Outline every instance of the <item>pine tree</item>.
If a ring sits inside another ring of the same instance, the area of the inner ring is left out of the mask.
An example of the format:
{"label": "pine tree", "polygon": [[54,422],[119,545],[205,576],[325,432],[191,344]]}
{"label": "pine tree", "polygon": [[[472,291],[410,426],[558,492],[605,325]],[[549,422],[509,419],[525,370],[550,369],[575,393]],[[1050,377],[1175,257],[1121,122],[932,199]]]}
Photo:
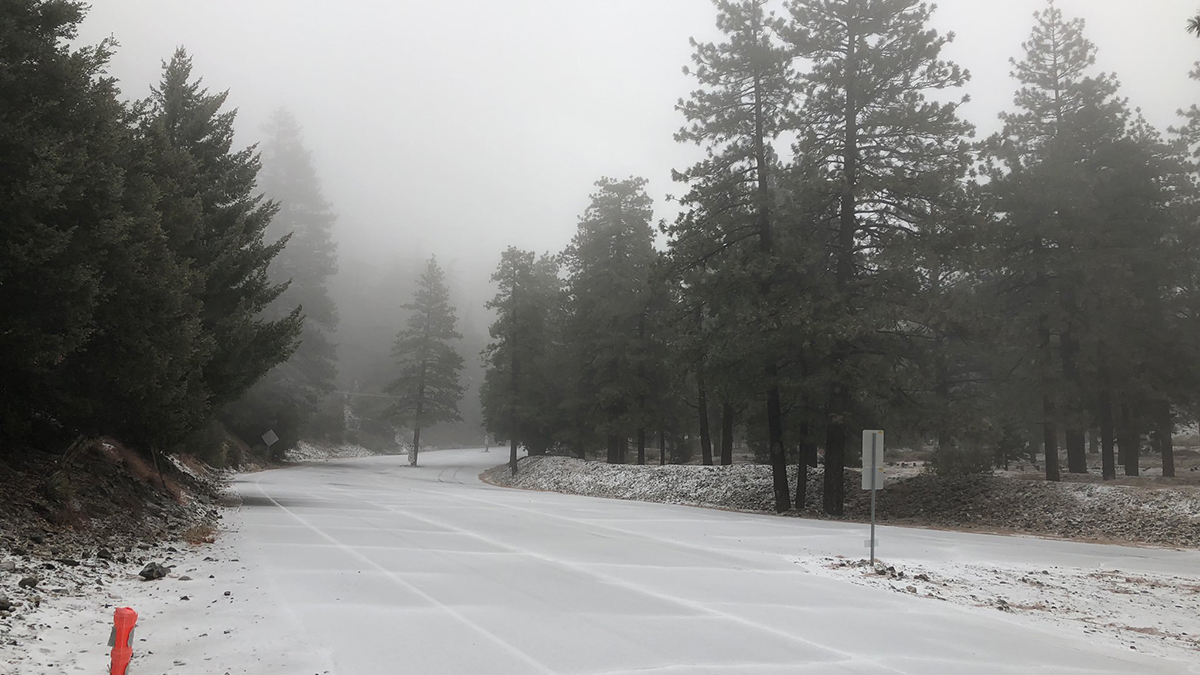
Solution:
{"label": "pine tree", "polygon": [[413,301],[402,307],[410,312],[405,328],[400,331],[393,346],[393,354],[399,367],[399,375],[386,389],[398,398],[389,411],[390,417],[413,428],[413,444],[410,462],[415,466],[417,462],[422,428],[440,423],[462,420],[457,409],[464,391],[458,379],[464,361],[451,343],[463,338],[456,330],[457,321],[443,273],[435,258],[431,256],[419,278]]}
{"label": "pine tree", "polygon": [[278,241],[287,238],[287,244],[271,262],[268,272],[271,283],[287,288],[265,309],[264,316],[271,320],[285,319],[297,305],[303,310],[304,318],[297,349],[289,359],[271,371],[225,411],[226,423],[247,438],[256,438],[264,428],[273,428],[281,440],[271,449],[278,452],[292,447],[302,432],[319,435],[337,434],[343,421],[340,405],[323,416],[317,416],[323,402],[333,389],[337,371],[336,350],[328,335],[337,328],[337,311],[326,285],[337,269],[336,246],[330,235],[336,217],[322,195],[319,179],[295,118],[283,108],[275,112],[266,127],[261,185],[266,196],[279,204],[279,209],[264,233],[265,241]]}
{"label": "pine tree", "polygon": [[563,417],[560,379],[554,368],[559,341],[559,319],[561,292],[557,261],[551,256],[536,257],[534,253],[510,247],[502,254],[498,268],[491,278],[498,286],[497,296],[486,305],[498,316],[490,329],[492,340],[482,354],[487,366],[481,397],[486,428],[500,440],[509,440],[511,471],[516,472],[516,448],[523,444],[532,456],[545,454],[560,433]]}
{"label": "pine tree", "polygon": [[128,110],[119,100],[115,81],[103,75],[113,43],[75,49],[70,46],[85,7],[77,2],[23,0],[0,5],[0,208],[5,222],[0,229],[0,409],[0,437],[6,450],[28,442],[47,448],[68,443],[76,435],[116,434],[142,451],[173,443],[207,413],[206,394],[196,375],[206,351],[195,304],[187,294],[192,275],[167,247],[155,209],[160,197],[149,180],[145,145],[130,131]]}
{"label": "pine tree", "polygon": [[254,147],[233,151],[235,111],[220,112],[229,93],[211,94],[192,75],[192,60],[181,47],[163,67],[163,78],[146,103],[145,132],[156,148],[156,179],[163,198],[162,220],[173,250],[193,267],[199,285],[194,291],[203,304],[203,328],[214,339],[214,349],[202,372],[216,409],[238,397],[272,368],[288,359],[294,350],[304,320],[298,307],[279,320],[261,319],[262,313],[286,288],[269,280],[268,266],[287,243],[287,238],[267,245],[263,234],[279,207],[256,194],[256,180],[261,163]]}
{"label": "pine tree", "polygon": [[[987,143],[989,188],[1001,213],[999,245],[994,255],[1011,312],[1006,323],[1014,341],[1033,347],[1038,356],[1023,372],[1041,390],[1043,442],[1048,480],[1058,480],[1057,427],[1065,422],[1069,470],[1086,473],[1085,427],[1094,419],[1099,422],[1104,478],[1115,478],[1114,442],[1125,448],[1135,445],[1147,406],[1163,397],[1162,384],[1170,367],[1149,370],[1155,348],[1142,338],[1149,326],[1163,326],[1167,315],[1163,302],[1172,283],[1170,267],[1155,263],[1170,247],[1171,174],[1179,175],[1170,149],[1133,116],[1117,94],[1117,81],[1109,75],[1087,75],[1095,60],[1095,47],[1084,36],[1082,19],[1067,20],[1053,2],[1035,16],[1036,23],[1023,60],[1014,64],[1014,76],[1024,85],[1014,98],[1018,111],[1003,115],[1005,130]],[[1137,452],[1125,455],[1127,472],[1137,474]],[[1159,340],[1170,336],[1165,328],[1156,333]]]}
{"label": "pine tree", "polygon": [[[720,43],[700,43],[692,39],[694,70],[684,69],[695,76],[701,87],[676,106],[689,122],[675,137],[679,141],[705,145],[709,158],[675,177],[690,184],[692,189],[682,202],[691,208],[672,229],[672,253],[678,267],[702,273],[715,258],[727,252],[741,252],[741,273],[753,286],[754,325],[766,336],[779,331],[778,303],[772,299],[778,229],[773,216],[773,173],[776,169],[771,143],[785,130],[795,91],[791,52],[778,39],[784,23],[766,12],[765,0],[713,0],[718,12],[717,25],[727,41]],[[787,482],[778,355],[768,350],[763,356],[761,388],[765,396],[769,454],[772,467],[776,509],[781,512],[790,508],[790,489]],[[702,364],[698,365],[700,402],[706,403]],[[707,414],[701,413],[702,430],[707,430]],[[728,265],[712,265],[724,270]]]}
{"label": "pine tree", "polygon": [[607,439],[607,458],[610,463],[624,463],[629,436],[639,427],[638,393],[644,390],[638,368],[640,346],[639,325],[650,302],[650,277],[656,256],[653,247],[652,204],[645,192],[645,178],[619,180],[605,178],[595,183],[598,189],[578,225],[577,233],[561,256],[567,272],[566,293],[567,312],[565,340],[575,365],[573,415],[581,424],[575,441],[587,444],[595,434]]}
{"label": "pine tree", "polygon": [[833,331],[844,336],[836,341],[827,360],[831,370],[826,405],[826,445],[823,501],[826,512],[839,515],[843,511],[845,453],[855,425],[855,407],[866,377],[855,374],[865,366],[858,357],[869,352],[864,341],[890,322],[887,311],[867,309],[873,299],[887,293],[877,255],[920,230],[941,194],[964,175],[967,161],[965,139],[972,128],[957,117],[957,104],[928,100],[926,92],[959,88],[969,77],[960,67],[941,59],[941,50],[953,37],[928,28],[932,7],[919,0],[792,0],[789,38],[797,56],[811,64],[801,76],[803,101],[797,117],[800,135],[796,147],[796,162],[807,175],[816,174],[836,190],[836,219],[819,225],[828,231],[827,246],[832,262],[833,302],[843,310],[830,319]]}

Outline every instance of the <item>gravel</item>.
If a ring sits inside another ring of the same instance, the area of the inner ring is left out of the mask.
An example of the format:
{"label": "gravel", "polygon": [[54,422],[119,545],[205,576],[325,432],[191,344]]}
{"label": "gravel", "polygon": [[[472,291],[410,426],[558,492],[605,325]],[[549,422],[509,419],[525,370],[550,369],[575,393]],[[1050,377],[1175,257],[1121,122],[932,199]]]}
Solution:
{"label": "gravel", "polygon": [[[877,511],[880,522],[973,531],[1019,533],[1092,541],[1200,548],[1200,489],[1189,487],[1157,487],[1069,483],[1051,483],[999,476],[943,477],[929,472],[890,482],[878,495]],[[609,464],[552,456],[522,459],[515,479],[504,465],[485,472],[481,478],[495,485],[590,496],[774,513],[774,503],[770,467],[761,465],[705,466],[688,465],[646,466]],[[852,469],[846,471],[846,505],[843,519],[860,521],[869,517],[870,494],[860,489],[860,473]],[[823,472],[809,468],[806,506],[788,515],[829,518],[820,512]],[[795,467],[789,467],[789,486],[795,491]]]}

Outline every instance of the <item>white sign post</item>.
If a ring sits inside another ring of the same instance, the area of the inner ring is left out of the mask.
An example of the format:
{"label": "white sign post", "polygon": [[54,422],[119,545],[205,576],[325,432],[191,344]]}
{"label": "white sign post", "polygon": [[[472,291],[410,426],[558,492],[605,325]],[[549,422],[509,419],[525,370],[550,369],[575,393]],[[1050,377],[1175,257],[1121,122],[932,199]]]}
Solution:
{"label": "white sign post", "polygon": [[876,525],[876,491],[884,487],[884,432],[880,430],[863,430],[862,489],[871,491],[871,523],[870,538],[867,543],[870,548],[870,564],[874,567],[875,559],[875,548],[877,543],[875,535]]}

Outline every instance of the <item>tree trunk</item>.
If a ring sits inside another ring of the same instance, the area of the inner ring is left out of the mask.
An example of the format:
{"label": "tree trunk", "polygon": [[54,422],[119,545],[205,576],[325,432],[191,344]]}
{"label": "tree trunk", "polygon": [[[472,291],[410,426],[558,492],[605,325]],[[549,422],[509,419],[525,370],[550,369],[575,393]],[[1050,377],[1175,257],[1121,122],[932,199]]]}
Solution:
{"label": "tree trunk", "polygon": [[1043,356],[1040,366],[1042,370],[1043,445],[1046,477],[1047,481],[1057,482],[1061,480],[1058,453],[1057,425],[1056,424],[1057,412],[1052,389],[1052,379],[1049,373],[1050,369],[1052,349],[1048,315],[1042,314],[1039,318],[1038,331],[1041,351]]}
{"label": "tree trunk", "polygon": [[1162,476],[1167,479],[1176,477],[1174,462],[1173,441],[1174,425],[1169,401],[1161,401],[1158,406],[1156,417],[1156,428],[1157,444],[1162,458]]}
{"label": "tree trunk", "polygon": [[[803,511],[807,504],[807,471],[811,460],[815,465],[816,449],[810,438],[811,434],[810,422],[806,419],[801,422],[799,431],[801,440],[798,456],[797,479],[796,495],[794,505],[797,510]],[[810,460],[810,447],[813,455]]]}
{"label": "tree trunk", "polygon": [[510,299],[512,304],[509,341],[510,355],[510,393],[511,401],[509,414],[510,452],[509,461],[510,475],[515,476],[518,471],[518,458],[517,453],[519,441],[518,436],[517,405],[519,393],[519,362],[516,343],[518,279],[513,277]]}
{"label": "tree trunk", "polygon": [[660,428],[658,437],[658,441],[660,460],[660,466],[664,466],[666,464],[665,435],[665,429]]}
{"label": "tree trunk", "polygon": [[607,461],[611,464],[616,464],[620,463],[620,440],[617,435],[610,433],[607,437]]}
{"label": "tree trunk", "polygon": [[734,423],[734,412],[732,404],[725,400],[722,406],[721,437],[721,446],[720,463],[723,465],[732,465]]}
{"label": "tree trunk", "polygon": [[418,457],[420,434],[420,426],[414,426],[413,445],[410,461],[410,466],[416,466]]}
{"label": "tree trunk", "polygon": [[[822,499],[825,512],[831,515],[842,515],[844,506],[844,478],[846,435],[846,426],[843,419],[830,414],[830,420],[826,427],[826,448]],[[835,388],[831,393],[830,411],[848,408],[848,404],[844,400],[842,390],[835,383]]]}
{"label": "tree trunk", "polygon": [[700,440],[703,464],[709,466],[713,464],[712,446],[710,433],[706,386],[702,372],[698,370],[697,375],[698,397],[697,401],[698,407]]}
{"label": "tree trunk", "polygon": [[1134,425],[1133,412],[1131,406],[1123,402],[1120,406],[1120,421],[1117,440],[1124,458],[1124,468],[1126,476],[1139,476],[1139,453],[1140,435]]}
{"label": "tree trunk", "polygon": [[1102,480],[1113,480],[1116,476],[1116,459],[1114,453],[1114,424],[1110,390],[1106,389],[1100,391],[1099,402],[1100,431],[1102,463]]}
{"label": "tree trunk", "polygon": [[1060,355],[1064,378],[1068,384],[1066,405],[1067,419],[1065,440],[1069,473],[1087,474],[1086,445],[1086,438],[1081,425],[1081,407],[1078,400],[1082,393],[1081,379],[1078,368],[1078,360],[1079,344],[1072,329],[1066,329],[1062,333]]}
{"label": "tree trunk", "polygon": [[[835,288],[844,303],[854,274],[854,254],[857,232],[857,201],[856,197],[858,164],[857,49],[858,44],[857,21],[852,19],[847,25],[844,124],[844,147],[835,268]],[[842,515],[844,508],[844,477],[846,442],[846,426],[850,412],[851,396],[849,390],[849,380],[834,380],[827,405],[826,452],[823,498],[823,508],[829,515]],[[841,345],[835,348],[832,361],[836,368],[842,368],[849,355],[848,345]],[[834,378],[845,377],[839,373]]]}

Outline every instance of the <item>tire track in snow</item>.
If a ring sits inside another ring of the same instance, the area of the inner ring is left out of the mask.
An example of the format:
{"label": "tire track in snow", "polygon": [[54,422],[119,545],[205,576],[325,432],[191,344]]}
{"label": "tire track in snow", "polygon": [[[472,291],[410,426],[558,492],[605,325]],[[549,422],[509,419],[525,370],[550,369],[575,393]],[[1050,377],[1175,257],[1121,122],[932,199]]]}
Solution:
{"label": "tire track in snow", "polygon": [[[548,675],[557,675],[556,671],[551,669],[525,652],[514,647],[500,637],[402,578],[395,573],[380,565],[353,548],[340,542],[273,498],[257,479],[253,482],[262,496],[300,523],[336,547],[383,574],[398,585],[410,591],[489,640],[506,652],[534,668],[536,672]],[[327,491],[335,491],[327,487]]]}

